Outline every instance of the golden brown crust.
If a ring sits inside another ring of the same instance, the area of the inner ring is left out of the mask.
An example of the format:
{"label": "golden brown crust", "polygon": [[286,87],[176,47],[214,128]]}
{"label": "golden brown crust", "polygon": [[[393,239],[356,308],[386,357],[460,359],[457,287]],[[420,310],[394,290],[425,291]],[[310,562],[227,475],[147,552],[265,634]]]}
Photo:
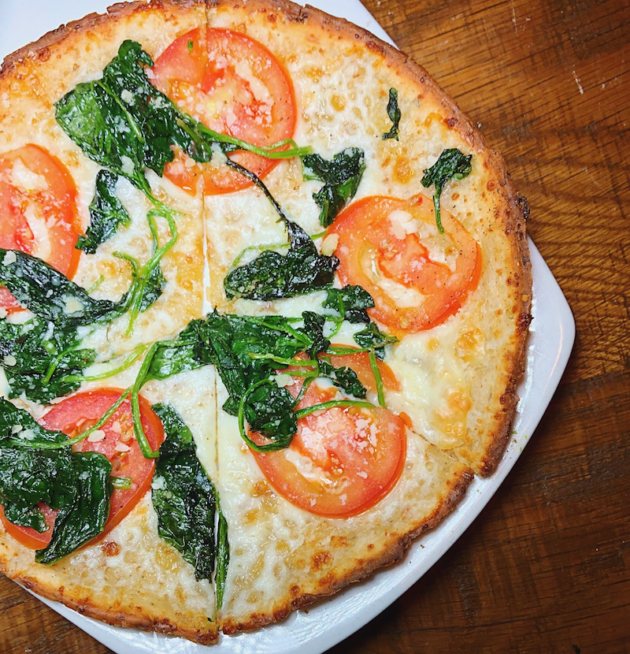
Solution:
{"label": "golden brown crust", "polygon": [[[208,624],[207,630],[193,630],[179,627],[167,619],[156,619],[151,617],[142,610],[138,610],[134,613],[122,611],[117,612],[97,605],[88,597],[79,599],[69,598],[65,595],[63,586],[57,589],[51,588],[28,576],[19,576],[11,578],[28,590],[49,600],[59,602],[83,615],[106,623],[111,625],[183,637],[194,642],[204,645],[210,645],[216,643],[218,639],[218,631],[215,624]],[[0,561],[0,567],[4,574],[6,567],[3,561]]]}
{"label": "golden brown crust", "polygon": [[133,2],[122,2],[109,6],[104,14],[92,13],[84,17],[61,26],[44,35],[38,40],[26,45],[5,57],[0,68],[0,79],[13,73],[15,68],[26,60],[35,61],[47,61],[50,57],[50,49],[73,37],[82,35],[89,31],[98,29],[114,20],[122,20],[135,14],[170,9],[182,9],[205,6],[205,0],[137,0]]}

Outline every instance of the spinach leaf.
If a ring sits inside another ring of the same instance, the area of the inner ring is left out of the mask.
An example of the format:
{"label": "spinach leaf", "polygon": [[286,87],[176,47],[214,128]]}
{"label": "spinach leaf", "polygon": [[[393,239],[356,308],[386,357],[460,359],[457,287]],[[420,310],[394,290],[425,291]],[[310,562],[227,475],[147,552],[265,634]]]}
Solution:
{"label": "spinach leaf", "polygon": [[274,441],[277,449],[287,447],[290,443],[293,436],[297,431],[297,419],[294,412],[295,401],[287,389],[279,387],[274,380],[264,380],[247,393],[246,400],[244,404],[244,415],[251,429]]}
{"label": "spinach leaf", "polygon": [[436,219],[436,223],[440,234],[445,233],[441,222],[440,205],[440,196],[444,187],[449,180],[454,179],[462,179],[469,175],[472,169],[471,162],[472,154],[466,156],[458,149],[445,149],[440,155],[438,159],[432,167],[423,170],[424,175],[421,181],[422,185],[427,188],[434,184],[435,190],[433,197]]}
{"label": "spinach leaf", "polygon": [[402,115],[398,103],[398,91],[394,88],[389,89],[389,98],[387,108],[387,112],[389,117],[392,122],[392,128],[386,133],[382,135],[382,140],[393,139],[399,140],[399,125]]}
{"label": "spinach leaf", "polygon": [[118,304],[107,300],[96,300],[89,296],[85,290],[43,261],[19,250],[8,250],[0,248],[0,286],[6,286],[22,306],[27,308],[39,317],[56,325],[78,326],[110,321],[124,311],[126,296]]}
{"label": "spinach leaf", "polygon": [[[238,416],[241,435],[251,448],[261,451],[271,451],[288,447],[297,429],[297,402],[287,389],[278,385],[275,378],[277,372],[297,363],[295,357],[300,354],[306,355],[299,360],[306,386],[317,377],[327,377],[341,390],[356,397],[365,397],[366,391],[352,370],[345,367],[336,367],[324,356],[330,347],[330,342],[324,335],[326,318],[311,312],[303,312],[299,327],[300,319],[280,316],[241,316],[220,314],[215,311],[204,319],[193,321],[175,340],[159,342],[153,345],[133,387],[136,394],[148,379],[163,379],[169,375],[209,364],[214,364],[229,395],[222,408],[231,415]],[[262,445],[253,442],[247,435],[245,423],[268,439],[269,443]],[[358,403],[362,406],[373,406],[358,400],[339,400],[344,406]]]}
{"label": "spinach leaf", "polygon": [[321,353],[326,351],[330,346],[330,342],[324,335],[325,317],[309,311],[305,311],[302,315],[304,326],[303,330],[308,336],[311,341],[311,345],[306,350],[307,354],[314,359]]}
{"label": "spinach leaf", "polygon": [[56,517],[51,540],[47,547],[36,552],[35,560],[39,563],[50,564],[57,562],[97,536],[102,532],[109,515],[111,494],[113,489],[110,477],[112,469],[111,464],[104,455],[94,452],[78,452],[70,455],[71,467],[66,473],[64,480],[58,479],[55,490],[57,495],[56,502],[59,506],[59,512]]}
{"label": "spinach leaf", "polygon": [[304,230],[292,221],[285,220],[290,244],[286,256],[274,251],[264,251],[250,263],[232,269],[224,280],[224,288],[228,298],[242,298],[267,301],[309,293],[332,284],[335,271],[340,261],[334,256],[330,257],[319,254],[313,241]]}
{"label": "spinach leaf", "polygon": [[35,561],[42,563],[53,563],[66,556],[102,532],[109,513],[112,486],[110,481],[111,465],[103,455],[94,452],[80,453],[71,451],[70,446],[44,450],[39,444],[62,444],[70,439],[61,432],[47,430],[39,425],[27,411],[18,408],[3,398],[0,398],[0,502],[4,507],[7,518],[16,524],[35,528],[40,533],[46,531],[46,524],[38,504],[43,503],[58,511],[51,540],[47,547],[36,552]]}
{"label": "spinach leaf", "polygon": [[369,323],[370,319],[366,310],[375,306],[372,296],[364,289],[360,286],[354,286],[348,285],[340,289],[329,289],[327,293],[327,297],[323,303],[323,307],[331,310],[342,320],[346,320],[351,323]]}
{"label": "spinach leaf", "polygon": [[158,532],[161,537],[181,553],[184,559],[194,567],[196,580],[206,579],[210,581],[215,565],[216,548],[215,537],[216,490],[198,459],[192,434],[176,410],[169,404],[155,404],[152,408],[162,421],[166,434],[166,439],[160,447],[160,455],[157,462],[152,492],[152,502],[158,517]]}
{"label": "spinach leaf", "polygon": [[359,380],[354,370],[348,367],[334,367],[327,358],[324,357],[319,360],[319,376],[327,378],[337,387],[347,394],[361,399],[365,398],[367,394],[367,390]]}
{"label": "spinach leaf", "polygon": [[82,288],[42,260],[20,251],[0,249],[0,286],[6,286],[22,305],[41,318],[65,329],[85,325],[110,322],[126,312],[130,311],[129,332],[138,313],[144,311],[156,301],[161,294],[166,282],[159,265],[160,260],[173,245],[177,238],[177,232],[172,218],[167,217],[172,235],[168,243],[155,249],[153,257],[142,267],[132,257],[119,253],[115,254],[131,263],[133,280],[128,291],[116,302],[94,299]]}
{"label": "spinach leaf", "polygon": [[0,321],[0,356],[10,388],[8,397],[15,398],[23,394],[30,400],[44,403],[75,391],[81,384],[79,376],[85,368],[93,364],[96,358],[95,350],[80,348],[81,341],[74,326],[57,325],[35,318],[22,324],[12,324],[5,320]]}
{"label": "spinach leaf", "polygon": [[126,227],[130,225],[131,219],[126,209],[116,195],[116,184],[119,177],[104,168],[97,173],[95,195],[89,209],[90,215],[90,223],[85,236],[80,236],[76,247],[90,254],[94,254],[99,246],[113,236],[120,225]]}
{"label": "spinach leaf", "polygon": [[302,158],[304,179],[324,182],[324,186],[312,196],[316,203],[321,209],[319,219],[324,228],[330,226],[342,208],[353,198],[356,193],[366,167],[364,151],[353,147],[344,150],[338,153],[329,161],[316,154],[307,155]]}
{"label": "spinach leaf", "polygon": [[154,345],[149,366],[143,383],[153,379],[162,380],[179,373],[199,368],[207,363],[204,359],[202,350],[203,346],[198,328],[202,320],[198,319],[193,321],[172,341],[160,341]]}
{"label": "spinach leaf", "polygon": [[144,71],[143,66],[153,66],[152,58],[136,42],[126,41],[121,44],[118,54],[105,68],[101,79],[79,84],[56,103],[56,118],[61,127],[89,158],[119,176],[124,176],[150,196],[151,192],[144,170],[149,168],[161,176],[167,163],[173,160],[174,156],[170,146],[175,142],[189,140],[177,122],[177,113],[170,102],[151,84]]}
{"label": "spinach leaf", "polygon": [[385,355],[385,345],[396,343],[398,339],[382,332],[375,322],[370,322],[365,329],[354,334],[354,340],[362,348],[374,350],[376,355],[379,359],[383,360]]}

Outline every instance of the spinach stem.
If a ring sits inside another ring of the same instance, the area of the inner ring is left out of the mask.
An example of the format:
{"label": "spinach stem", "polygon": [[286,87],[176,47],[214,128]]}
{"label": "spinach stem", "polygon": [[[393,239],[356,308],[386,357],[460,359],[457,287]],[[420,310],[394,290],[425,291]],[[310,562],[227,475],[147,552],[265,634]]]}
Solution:
{"label": "spinach stem", "polygon": [[379,405],[384,408],[387,408],[385,400],[384,389],[382,378],[376,357],[374,349],[369,349],[369,357],[371,369],[375,380]]}
{"label": "spinach stem", "polygon": [[[53,450],[71,446],[86,439],[92,433],[107,423],[107,422],[124,401],[131,392],[131,387],[123,392],[119,398],[105,413],[95,424],[84,432],[74,437],[62,442],[51,442],[29,441],[27,447],[39,449],[48,449]],[[13,438],[12,443],[18,445],[25,446],[25,441]]]}
{"label": "spinach stem", "polygon": [[148,346],[144,344],[141,344],[133,350],[129,356],[124,361],[121,365],[117,367],[96,375],[86,376],[76,375],[65,377],[64,380],[70,382],[91,382],[106,379],[127,369],[144,353]]}
{"label": "spinach stem", "polygon": [[373,408],[376,406],[369,402],[360,400],[331,400],[326,402],[307,407],[296,411],[296,416],[298,420],[318,411],[325,410],[336,407],[346,407],[355,406],[361,408]]}
{"label": "spinach stem", "polygon": [[145,458],[157,458],[159,455],[159,450],[153,451],[148,441],[142,425],[139,401],[139,392],[147,375],[159,343],[157,342],[152,344],[148,351],[137,377],[131,389],[131,403],[134,431],[139,446],[142,453]]}
{"label": "spinach stem", "polygon": [[130,477],[111,476],[110,478],[112,485],[115,489],[127,490],[127,489],[131,488],[132,481]]}
{"label": "spinach stem", "polygon": [[271,354],[259,354],[250,352],[249,355],[253,360],[271,360],[282,365],[289,366],[297,365],[313,367],[318,365],[317,360],[303,360],[299,359],[278,357]]}

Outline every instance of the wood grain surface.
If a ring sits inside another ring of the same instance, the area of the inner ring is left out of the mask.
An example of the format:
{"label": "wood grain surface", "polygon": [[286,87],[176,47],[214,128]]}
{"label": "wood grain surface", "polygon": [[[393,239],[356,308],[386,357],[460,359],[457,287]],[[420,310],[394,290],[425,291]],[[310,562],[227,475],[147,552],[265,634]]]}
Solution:
{"label": "wood grain surface", "polygon": [[[364,0],[365,5],[401,48],[425,66],[468,115],[479,124],[489,144],[503,152],[518,189],[530,200],[529,231],[572,307],[577,323],[577,342],[557,394],[520,460],[492,501],[456,545],[420,581],[374,621],[329,652],[333,654],[402,654],[454,652],[630,652],[630,420],[630,179],[625,153],[630,150],[630,2],[621,0]],[[0,578],[0,653],[98,654],[108,650],[5,578]]]}

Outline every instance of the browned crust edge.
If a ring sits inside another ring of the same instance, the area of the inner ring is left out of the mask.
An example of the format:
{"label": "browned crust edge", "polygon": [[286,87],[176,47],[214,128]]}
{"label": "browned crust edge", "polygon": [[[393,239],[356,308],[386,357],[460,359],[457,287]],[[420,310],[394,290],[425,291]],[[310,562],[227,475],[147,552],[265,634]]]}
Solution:
{"label": "browned crust edge", "polygon": [[206,6],[206,0],[136,0],[132,2],[122,2],[109,6],[103,14],[93,13],[89,14],[80,19],[67,23],[47,33],[37,40],[19,49],[5,57],[0,68],[0,79],[13,73],[16,68],[26,60],[35,61],[46,61],[50,56],[50,48],[59,44],[73,35],[95,29],[112,20],[120,20],[137,13],[173,9],[183,10],[183,9]]}
{"label": "browned crust edge", "polygon": [[[169,620],[154,619],[138,610],[134,613],[130,613],[123,610],[112,610],[103,608],[96,605],[88,598],[80,599],[72,599],[65,596],[63,586],[57,589],[50,588],[27,576],[9,577],[28,590],[49,600],[59,602],[83,615],[111,625],[176,636],[180,636],[197,643],[204,645],[210,645],[216,643],[218,639],[218,629],[216,624],[208,623],[208,630],[192,630],[178,627]],[[6,569],[4,560],[0,564],[4,574]]]}
{"label": "browned crust edge", "polygon": [[[477,471],[482,476],[489,476],[499,463],[508,442],[518,400],[516,386],[525,369],[526,343],[530,321],[532,278],[525,224],[528,212],[526,200],[516,192],[501,154],[488,148],[482,135],[448,95],[440,88],[427,71],[408,56],[367,31],[341,18],[336,18],[308,5],[304,8],[285,0],[138,0],[130,3],[123,2],[108,7],[105,14],[93,13],[62,26],[7,56],[0,67],[0,79],[11,74],[25,59],[46,61],[50,55],[49,49],[74,34],[96,28],[112,19],[121,19],[138,12],[172,8],[182,9],[203,5],[209,8],[228,6],[266,13],[270,10],[284,14],[289,20],[300,23],[308,22],[323,29],[357,41],[369,49],[380,53],[388,66],[395,68],[437,98],[445,112],[456,119],[455,128],[472,148],[485,149],[488,154],[488,166],[500,181],[506,216],[505,232],[509,239],[514,260],[520,268],[513,281],[523,299],[518,309],[517,327],[518,344],[510,355],[511,371],[509,382],[501,398],[502,407],[495,419],[497,423],[495,434]],[[320,593],[303,595],[266,615],[253,614],[247,622],[236,623],[228,619],[222,625],[222,633],[229,634],[252,630],[285,619],[291,612],[334,594],[349,584],[360,582],[382,567],[393,565],[405,555],[415,538],[438,525],[458,504],[474,476],[471,469],[462,472],[453,489],[431,516],[415,529],[401,538],[388,550],[365,566],[335,581]],[[168,621],[157,621],[143,614],[114,613],[93,604],[89,599],[77,600],[64,597],[63,589],[48,589],[33,578],[18,576],[13,579],[35,593],[53,601],[58,601],[82,614],[109,624],[180,636],[202,644],[211,644],[217,641],[217,633],[209,627],[207,632],[180,629]],[[6,561],[0,561],[0,569],[6,571]]]}
{"label": "browned crust edge", "polygon": [[249,616],[248,621],[235,621],[229,618],[221,622],[220,628],[224,634],[230,635],[245,631],[251,631],[267,625],[286,619],[291,612],[305,607],[325,598],[335,594],[348,585],[360,582],[369,577],[379,569],[393,565],[402,559],[416,538],[440,524],[455,508],[464,496],[469,485],[475,476],[471,468],[463,468],[448,495],[444,498],[431,515],[422,522],[412,531],[404,535],[378,557],[373,559],[366,565],[353,571],[345,576],[334,580],[320,592],[315,594],[305,594],[288,601],[282,606],[276,607],[272,613],[259,614],[255,613]]}

